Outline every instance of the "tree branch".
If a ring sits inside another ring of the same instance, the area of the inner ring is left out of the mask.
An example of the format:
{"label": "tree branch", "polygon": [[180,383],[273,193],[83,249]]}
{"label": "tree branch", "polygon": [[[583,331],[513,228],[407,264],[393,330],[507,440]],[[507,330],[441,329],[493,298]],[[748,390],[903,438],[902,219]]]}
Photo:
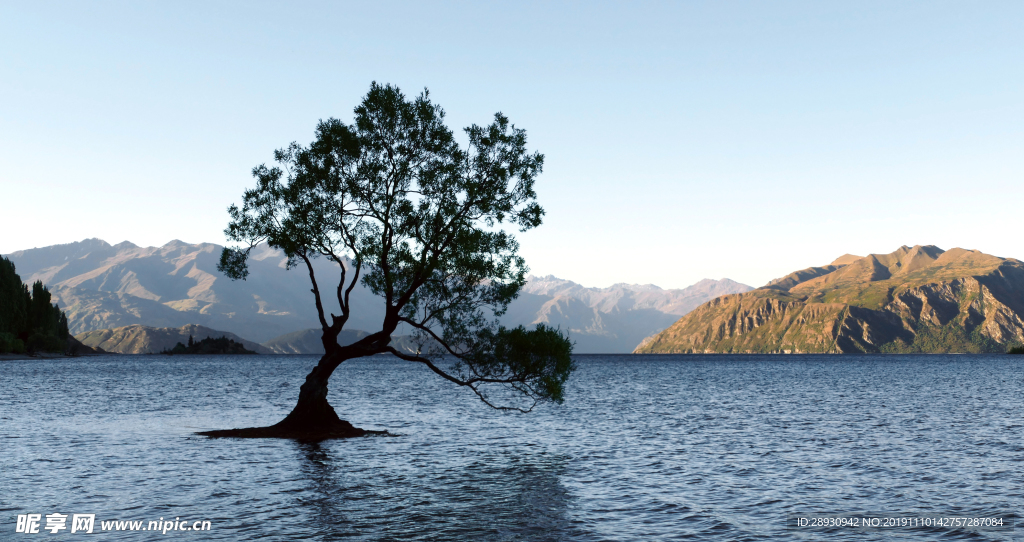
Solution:
{"label": "tree branch", "polygon": [[298,254],[307,266],[312,286],[311,290],[315,296],[315,304],[317,309],[319,321],[320,321],[324,332],[330,331],[330,327],[327,323],[317,283],[311,262],[304,252],[299,252]]}
{"label": "tree branch", "polygon": [[442,339],[435,334],[429,327],[405,317],[400,317],[398,321],[404,322],[427,333],[442,346],[452,355],[461,358],[466,354],[463,353],[457,353]]}
{"label": "tree branch", "polygon": [[530,407],[525,409],[518,407],[496,405],[490,402],[486,397],[479,389],[479,384],[484,383],[496,383],[513,384],[517,381],[493,379],[476,378],[468,380],[462,380],[447,373],[435,365],[427,358],[419,356],[405,354],[390,346],[384,350],[395,356],[407,361],[420,363],[425,365],[431,370],[443,378],[460,386],[468,387],[477,395],[479,399],[492,408],[505,411],[515,411],[523,413],[531,412],[538,403],[538,399],[534,398]]}

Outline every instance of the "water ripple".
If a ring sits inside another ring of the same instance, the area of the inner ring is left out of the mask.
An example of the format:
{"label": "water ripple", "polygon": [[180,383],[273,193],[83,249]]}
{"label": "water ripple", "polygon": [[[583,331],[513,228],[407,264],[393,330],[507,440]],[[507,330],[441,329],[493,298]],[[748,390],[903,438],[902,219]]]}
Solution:
{"label": "water ripple", "polygon": [[[344,363],[332,381],[331,401],[343,417],[367,429],[387,429],[400,436],[308,443],[194,438],[196,430],[276,423],[291,407],[296,389],[315,358],[299,356],[209,357],[112,356],[71,360],[5,361],[0,386],[0,539],[11,535],[16,513],[96,513],[98,520],[210,519],[212,532],[173,534],[192,540],[553,540],[1010,540],[1015,533],[926,530],[787,530],[786,515],[811,512],[987,515],[1020,512],[1024,503],[1022,424],[1023,359],[1003,356],[581,356],[563,406],[544,407],[526,416],[498,413],[416,365],[384,357]],[[106,532],[106,540],[136,540],[140,533]]]}

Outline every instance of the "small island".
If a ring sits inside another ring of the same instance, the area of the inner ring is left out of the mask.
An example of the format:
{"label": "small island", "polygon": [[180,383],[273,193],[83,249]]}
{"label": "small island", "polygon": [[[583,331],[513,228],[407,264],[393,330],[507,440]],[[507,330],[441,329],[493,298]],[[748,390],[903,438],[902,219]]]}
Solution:
{"label": "small island", "polygon": [[181,354],[190,355],[249,355],[258,354],[257,352],[246,349],[244,345],[231,339],[225,337],[215,338],[209,337],[195,342],[190,334],[187,346],[179,342],[171,349],[162,351],[161,354],[170,355],[177,355]]}

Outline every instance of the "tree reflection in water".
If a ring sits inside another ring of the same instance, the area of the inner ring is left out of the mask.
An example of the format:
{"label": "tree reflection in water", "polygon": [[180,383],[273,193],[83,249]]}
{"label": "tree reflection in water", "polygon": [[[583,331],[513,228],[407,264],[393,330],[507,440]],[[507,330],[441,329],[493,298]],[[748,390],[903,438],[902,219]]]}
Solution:
{"label": "tree reflection in water", "polygon": [[322,443],[296,443],[302,458],[302,475],[309,483],[309,489],[298,496],[298,507],[307,511],[316,538],[325,540],[346,539],[390,540],[590,540],[570,517],[573,498],[560,481],[570,458],[544,453],[525,453],[521,450],[497,449],[492,453],[455,459],[448,457],[425,463],[422,457],[390,457],[384,464],[356,465],[349,462],[344,451],[345,441],[330,441]]}

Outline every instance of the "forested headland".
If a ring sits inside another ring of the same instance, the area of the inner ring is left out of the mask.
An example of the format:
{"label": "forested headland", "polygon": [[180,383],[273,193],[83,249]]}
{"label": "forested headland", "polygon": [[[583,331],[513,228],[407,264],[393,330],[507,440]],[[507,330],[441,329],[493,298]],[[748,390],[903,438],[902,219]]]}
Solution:
{"label": "forested headland", "polygon": [[0,255],[0,353],[53,352],[66,352],[69,334],[67,316],[56,304],[51,304],[51,294],[41,281],[35,281],[31,290],[23,283],[12,262]]}
{"label": "forested headland", "polygon": [[199,341],[194,341],[193,337],[189,336],[188,342],[187,346],[179,342],[171,349],[167,349],[160,353],[168,355],[188,354],[209,355],[223,355],[227,354],[240,355],[255,355],[259,353],[246,349],[243,344],[225,337],[218,338],[208,337]]}

